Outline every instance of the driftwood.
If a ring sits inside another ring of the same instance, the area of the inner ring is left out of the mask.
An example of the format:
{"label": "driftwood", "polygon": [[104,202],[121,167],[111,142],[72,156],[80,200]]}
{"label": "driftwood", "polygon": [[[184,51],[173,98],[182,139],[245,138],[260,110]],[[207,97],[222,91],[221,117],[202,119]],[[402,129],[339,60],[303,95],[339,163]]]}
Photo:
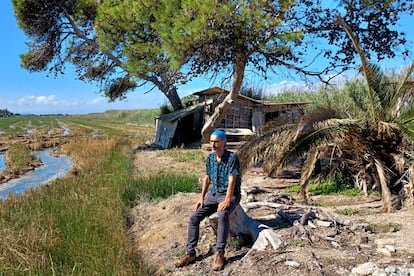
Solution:
{"label": "driftwood", "polygon": [[[247,237],[252,241],[251,249],[247,255],[253,250],[261,251],[266,249],[275,251],[279,250],[283,244],[282,236],[273,228],[260,222],[256,219],[278,220],[286,226],[292,228],[289,240],[300,240],[305,244],[312,245],[315,240],[328,242],[332,246],[336,248],[341,248],[340,238],[337,238],[343,231],[352,233],[357,228],[363,227],[354,225],[350,220],[339,217],[335,217],[319,208],[303,205],[292,204],[287,196],[279,194],[272,194],[263,201],[254,201],[255,197],[246,197],[246,195],[251,195],[244,190],[244,197],[253,201],[249,202],[243,202],[238,205],[230,217],[230,233],[232,236]],[[257,208],[265,208],[270,209],[269,214],[264,217],[254,219],[247,214]],[[248,189],[255,195],[261,193],[270,193],[265,189],[250,188]],[[210,221],[216,230],[217,215],[210,216]],[[284,203],[289,202],[289,204]]]}

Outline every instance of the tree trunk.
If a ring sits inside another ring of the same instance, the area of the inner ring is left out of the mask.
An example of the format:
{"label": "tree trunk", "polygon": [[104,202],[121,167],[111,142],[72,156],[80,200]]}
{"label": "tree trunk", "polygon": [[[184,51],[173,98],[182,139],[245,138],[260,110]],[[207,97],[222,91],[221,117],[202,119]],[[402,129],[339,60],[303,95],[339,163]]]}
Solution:
{"label": "tree trunk", "polygon": [[[239,203],[231,214],[229,218],[230,229],[229,230],[231,236],[241,237],[248,237],[253,243],[251,250],[265,250],[269,244],[275,251],[282,245],[282,241],[280,236],[272,229],[269,226],[262,224],[248,216],[242,206]],[[217,229],[218,217],[217,213],[216,213],[209,217],[209,220],[215,230]],[[258,202],[258,206],[271,204],[273,203],[268,203]],[[256,205],[255,208],[259,208]]]}
{"label": "tree trunk", "polygon": [[274,250],[278,249],[282,245],[282,241],[279,235],[266,225],[262,224],[248,216],[239,204],[235,209],[230,216],[230,233],[234,235],[247,235],[251,238],[254,243],[251,249],[261,250],[265,250],[268,245],[270,244]]}
{"label": "tree trunk", "polygon": [[167,98],[174,110],[175,111],[182,109],[183,109],[183,105],[179,96],[178,97],[177,89],[175,86],[174,87],[170,87],[166,90],[168,91],[162,91]]}
{"label": "tree trunk", "polygon": [[215,109],[212,115],[205,123],[201,131],[202,137],[202,142],[208,142],[210,135],[225,116],[231,107],[234,100],[238,95],[243,82],[246,63],[241,57],[234,65],[234,74],[232,87],[228,95],[224,98],[223,102],[218,105]]}

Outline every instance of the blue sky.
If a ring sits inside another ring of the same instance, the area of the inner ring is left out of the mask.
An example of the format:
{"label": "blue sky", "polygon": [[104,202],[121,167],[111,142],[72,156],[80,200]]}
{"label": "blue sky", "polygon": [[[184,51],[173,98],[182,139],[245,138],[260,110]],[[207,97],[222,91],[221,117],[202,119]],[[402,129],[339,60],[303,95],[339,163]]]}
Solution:
{"label": "blue sky", "polygon": [[[101,112],[112,109],[138,109],[158,107],[167,102],[163,94],[157,90],[147,93],[141,88],[127,94],[127,100],[109,103],[108,99],[98,94],[98,87],[94,84],[85,83],[77,79],[70,69],[66,70],[64,75],[54,76],[48,76],[46,72],[30,73],[21,67],[20,55],[26,52],[27,48],[25,44],[26,38],[23,32],[18,28],[11,1],[3,1],[0,7],[0,36],[2,40],[0,47],[2,66],[0,77],[0,110],[5,108],[14,113],[21,113],[46,114],[50,113],[79,114]],[[266,83],[261,82],[261,87],[275,91],[290,85],[302,85],[292,78],[287,79],[287,75],[267,80]],[[181,97],[214,85],[206,79],[198,79],[178,89]],[[408,41],[414,41],[413,18],[404,18],[399,27],[408,33]],[[389,61],[383,63],[386,67],[394,66]],[[400,65],[408,62],[400,61]]]}

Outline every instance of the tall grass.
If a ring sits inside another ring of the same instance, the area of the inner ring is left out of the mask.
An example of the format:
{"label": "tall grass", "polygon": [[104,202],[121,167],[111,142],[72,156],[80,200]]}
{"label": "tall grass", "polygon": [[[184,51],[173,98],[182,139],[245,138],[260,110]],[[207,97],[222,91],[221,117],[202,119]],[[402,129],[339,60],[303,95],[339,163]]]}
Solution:
{"label": "tall grass", "polygon": [[200,191],[200,187],[197,176],[193,175],[178,175],[161,173],[161,174],[145,177],[138,179],[130,184],[125,191],[123,198],[125,202],[129,202],[130,206],[134,206],[137,200],[153,200],[164,199],[170,196],[179,192],[193,192]]}
{"label": "tall grass", "polygon": [[95,139],[85,141],[79,145],[71,144],[68,150],[77,161],[82,162],[82,167],[78,169],[76,174],[29,192],[20,198],[14,196],[0,203],[0,228],[2,238],[0,244],[0,273],[6,274],[67,275],[145,275],[150,274],[151,270],[147,268],[138,254],[133,251],[128,238],[125,217],[125,204],[122,200],[121,196],[130,181],[130,158],[124,153],[125,146],[117,144],[114,139],[100,140]]}
{"label": "tall grass", "polygon": [[305,102],[309,104],[305,108],[305,113],[313,111],[321,106],[332,107],[349,112],[349,113],[354,114],[358,112],[355,106],[351,95],[352,91],[364,89],[364,85],[358,80],[353,80],[346,83],[344,87],[340,89],[336,88],[317,89],[308,91],[300,90],[287,90],[281,93],[274,95],[270,95],[269,98],[270,101],[279,102]]}
{"label": "tall grass", "polygon": [[[312,195],[335,195],[356,196],[361,195],[362,191],[354,187],[353,184],[348,182],[341,177],[337,177],[333,178],[328,178],[324,179],[320,182],[312,180],[309,186],[309,190]],[[287,191],[292,192],[300,192],[302,186],[298,185],[294,185],[288,188]]]}

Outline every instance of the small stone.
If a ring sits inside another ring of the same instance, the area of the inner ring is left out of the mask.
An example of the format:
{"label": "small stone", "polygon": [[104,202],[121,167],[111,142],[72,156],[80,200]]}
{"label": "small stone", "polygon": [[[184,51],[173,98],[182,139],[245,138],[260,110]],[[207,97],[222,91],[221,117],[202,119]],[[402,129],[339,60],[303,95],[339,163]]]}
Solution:
{"label": "small stone", "polygon": [[336,248],[341,248],[341,246],[338,242],[334,241],[332,241],[331,244]]}
{"label": "small stone", "polygon": [[385,268],[385,272],[390,274],[395,273],[399,273],[400,271],[401,270],[397,267],[393,266],[389,266]]}
{"label": "small stone", "polygon": [[335,220],[337,223],[345,226],[349,226],[352,225],[352,221],[351,220],[339,217],[338,216]]}
{"label": "small stone", "polygon": [[299,267],[300,265],[301,264],[297,262],[292,260],[287,260],[283,263],[286,265],[293,267]]}
{"label": "small stone", "polygon": [[366,263],[365,263],[353,268],[351,272],[357,275],[371,275],[377,268],[376,264],[372,262],[368,262]]}
{"label": "small stone", "polygon": [[330,227],[332,224],[332,222],[328,221],[317,220],[316,223],[318,226],[326,227]]}
{"label": "small stone", "polygon": [[382,239],[377,239],[373,242],[377,245],[380,246],[390,245],[394,245],[395,243],[394,239],[389,239],[391,238],[387,239],[386,238]]}
{"label": "small stone", "polygon": [[392,255],[391,252],[384,248],[378,248],[377,251],[378,252],[383,255],[389,257],[393,256]]}
{"label": "small stone", "polygon": [[396,248],[392,245],[385,245],[384,248],[389,251],[389,252],[394,253],[396,252]]}
{"label": "small stone", "polygon": [[308,224],[310,228],[316,229],[317,227],[312,221],[308,221]]}

